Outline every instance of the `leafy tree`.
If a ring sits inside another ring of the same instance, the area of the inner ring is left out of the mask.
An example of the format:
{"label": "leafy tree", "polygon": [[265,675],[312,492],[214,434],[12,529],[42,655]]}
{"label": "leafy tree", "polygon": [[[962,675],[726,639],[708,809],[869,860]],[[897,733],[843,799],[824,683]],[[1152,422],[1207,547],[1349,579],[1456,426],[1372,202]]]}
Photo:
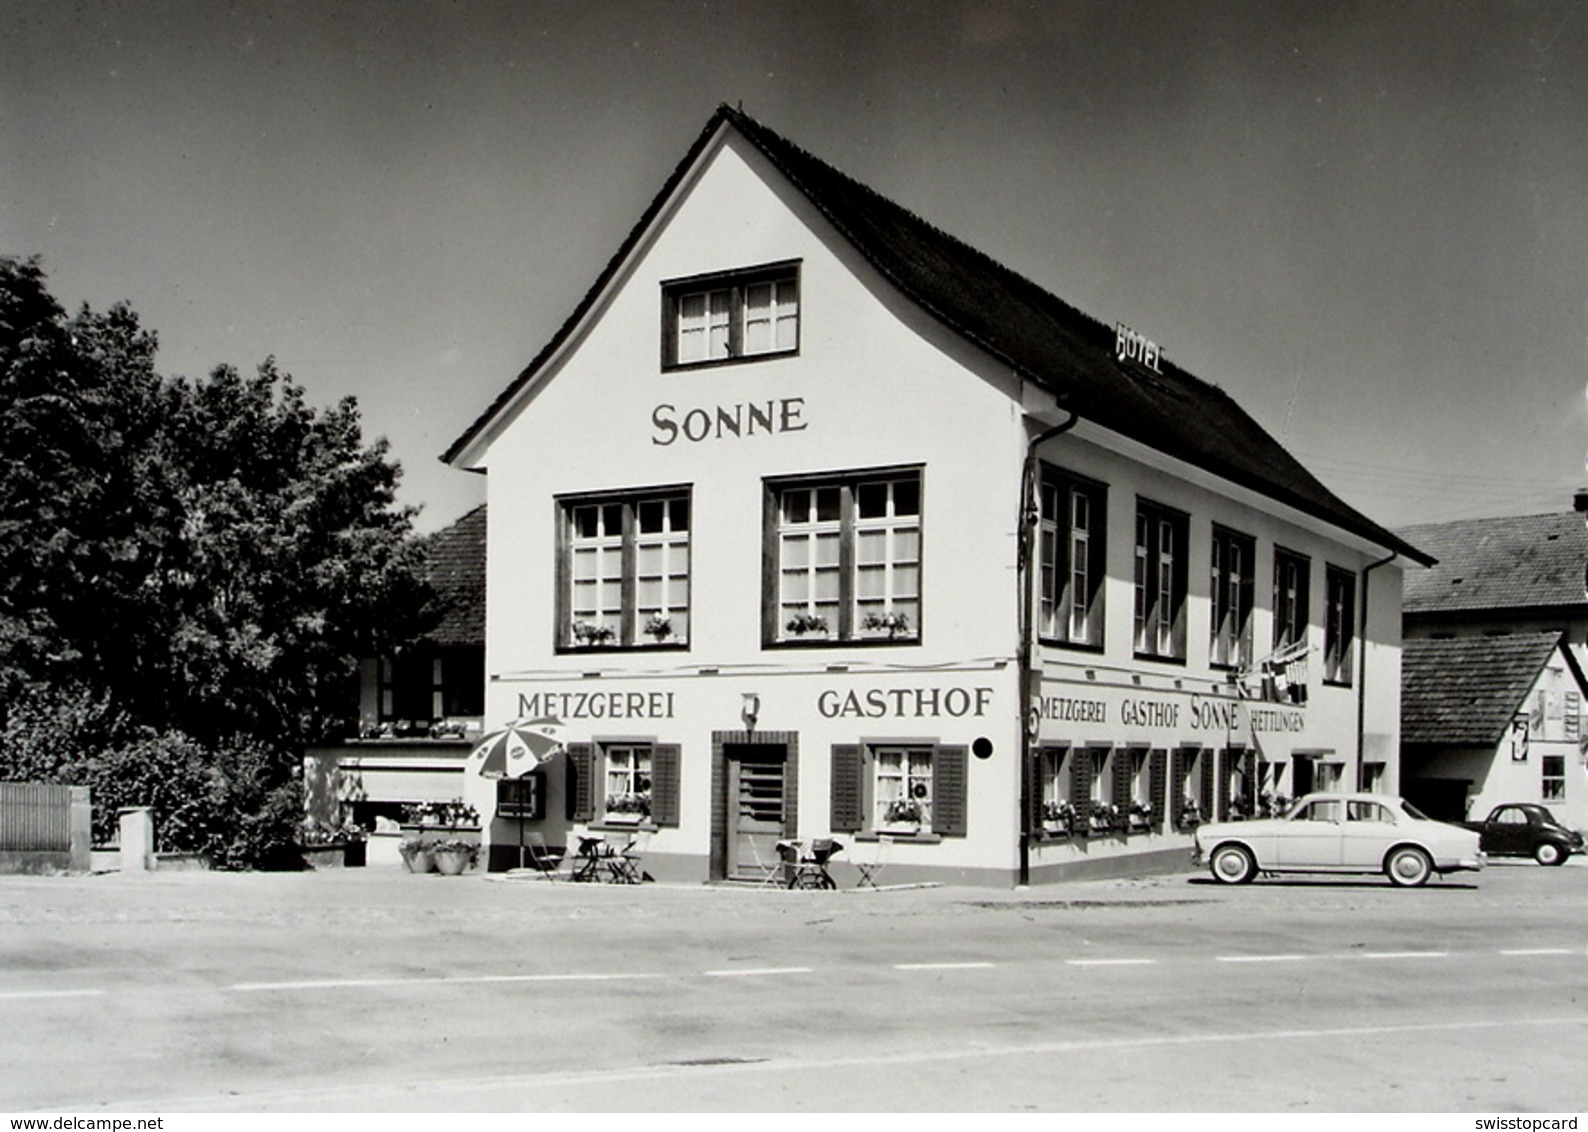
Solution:
{"label": "leafy tree", "polygon": [[[155,371],[156,338],[126,305],[68,316],[50,294],[37,260],[0,260],[0,774],[103,780],[106,767],[153,797],[156,781],[232,762],[206,803],[274,812],[283,808],[272,792],[290,784],[303,746],[335,730],[350,711],[357,661],[413,638],[431,614],[410,510],[395,501],[401,471],[383,440],[366,445],[352,398],[322,411],[306,405],[303,389],[268,359],[249,378],[224,365],[203,379],[164,378]],[[41,745],[51,726],[81,728],[98,749],[83,757],[74,744]],[[178,838],[209,843],[235,835],[234,828]]]}

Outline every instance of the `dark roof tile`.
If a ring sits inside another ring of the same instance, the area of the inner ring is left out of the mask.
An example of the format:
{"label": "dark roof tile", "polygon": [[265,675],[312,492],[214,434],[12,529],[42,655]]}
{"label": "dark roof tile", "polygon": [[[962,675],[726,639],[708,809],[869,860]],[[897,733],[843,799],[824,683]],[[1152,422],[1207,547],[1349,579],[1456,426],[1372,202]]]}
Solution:
{"label": "dark roof tile", "polygon": [[1402,609],[1408,614],[1571,606],[1588,607],[1583,575],[1588,558],[1588,529],[1581,514],[1569,513],[1463,520],[1401,528],[1397,533],[1435,556],[1439,563],[1430,570],[1407,572]]}
{"label": "dark roof tile", "polygon": [[1402,743],[1483,746],[1497,744],[1562,640],[1559,633],[1548,632],[1407,641],[1402,657]]}

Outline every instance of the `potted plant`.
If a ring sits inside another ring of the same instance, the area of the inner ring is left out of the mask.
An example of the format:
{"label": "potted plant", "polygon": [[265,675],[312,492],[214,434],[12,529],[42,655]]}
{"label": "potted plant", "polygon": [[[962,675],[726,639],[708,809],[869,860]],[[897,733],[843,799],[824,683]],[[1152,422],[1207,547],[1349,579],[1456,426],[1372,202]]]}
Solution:
{"label": "potted plant", "polygon": [[615,638],[615,631],[609,626],[582,621],[573,623],[571,627],[571,633],[575,641],[580,645],[592,647],[611,644]]}
{"label": "potted plant", "polygon": [[884,814],[884,828],[894,832],[914,832],[918,830],[924,818],[924,809],[918,801],[907,798],[895,800],[888,804]]}
{"label": "potted plant", "polygon": [[1182,829],[1192,829],[1201,823],[1201,810],[1199,801],[1193,796],[1188,794],[1183,799],[1180,823]]}
{"label": "potted plant", "polygon": [[615,796],[608,799],[605,807],[607,818],[613,822],[636,823],[645,820],[651,815],[651,801],[648,792]]}
{"label": "potted plant", "polygon": [[1150,831],[1153,817],[1153,810],[1151,804],[1147,802],[1136,800],[1131,803],[1129,813],[1129,829],[1136,832],[1145,832]]}
{"label": "potted plant", "polygon": [[1055,835],[1070,836],[1073,832],[1075,820],[1077,815],[1072,803],[1063,799],[1045,801],[1042,806],[1042,823],[1044,831]]}
{"label": "potted plant", "polygon": [[456,838],[450,838],[433,843],[429,848],[437,872],[443,875],[452,876],[460,875],[475,865],[478,859],[479,847],[476,843]]}
{"label": "potted plant", "polygon": [[298,837],[298,848],[305,866],[311,869],[341,868],[345,865],[363,865],[366,831],[349,820],[333,825],[318,819],[306,819],[301,826]]}
{"label": "potted plant", "polygon": [[889,639],[908,635],[910,628],[908,616],[901,613],[889,613],[885,614],[867,613],[862,620],[862,628],[867,631],[885,633]]}
{"label": "potted plant", "polygon": [[797,637],[802,637],[808,634],[818,634],[825,635],[828,630],[828,623],[822,616],[814,614],[797,614],[788,620],[785,625],[786,631]]}
{"label": "potted plant", "polygon": [[1112,803],[1099,802],[1094,804],[1088,818],[1089,832],[1100,833],[1106,833],[1111,831],[1116,827],[1119,816],[1119,808]]}
{"label": "potted plant", "polygon": [[399,847],[399,853],[406,869],[412,873],[426,873],[435,870],[435,862],[430,848],[431,844],[421,837],[411,837],[403,840]]}
{"label": "potted plant", "polygon": [[648,620],[643,628],[643,632],[654,639],[658,643],[666,642],[673,634],[670,618],[660,615],[655,615]]}

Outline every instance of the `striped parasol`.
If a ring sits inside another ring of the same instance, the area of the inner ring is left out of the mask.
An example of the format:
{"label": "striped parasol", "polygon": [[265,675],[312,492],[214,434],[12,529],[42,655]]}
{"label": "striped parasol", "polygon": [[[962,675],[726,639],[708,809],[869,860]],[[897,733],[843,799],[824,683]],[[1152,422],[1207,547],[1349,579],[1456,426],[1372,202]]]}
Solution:
{"label": "striped parasol", "polygon": [[521,776],[546,762],[562,749],[561,733],[563,724],[557,717],[540,717],[532,720],[517,719],[484,736],[468,757],[467,767],[482,777],[496,779]]}

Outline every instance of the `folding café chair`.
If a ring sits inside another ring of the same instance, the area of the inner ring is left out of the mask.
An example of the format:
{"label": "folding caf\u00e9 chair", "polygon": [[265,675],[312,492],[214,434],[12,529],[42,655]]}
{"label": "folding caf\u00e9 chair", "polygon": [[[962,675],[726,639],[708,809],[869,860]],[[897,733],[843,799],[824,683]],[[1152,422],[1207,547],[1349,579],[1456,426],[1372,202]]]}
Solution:
{"label": "folding caf\u00e9 chair", "polygon": [[641,884],[646,878],[642,868],[643,854],[651,835],[649,831],[635,831],[625,845],[607,860],[610,877],[614,883]]}
{"label": "folding caf\u00e9 chair", "polygon": [[537,879],[551,881],[557,879],[559,870],[563,860],[561,856],[549,848],[542,833],[536,832],[528,832],[523,835],[522,845],[525,862],[523,871],[533,872]]}
{"label": "folding caf\u00e9 chair", "polygon": [[768,887],[777,885],[783,878],[783,865],[780,849],[778,861],[769,862],[762,857],[757,837],[751,835],[746,838],[751,848],[754,868],[759,872],[756,881],[757,887]]}
{"label": "folding caf\u00e9 chair", "polygon": [[875,889],[881,887],[879,882],[891,856],[893,838],[887,835],[878,835],[874,852],[869,860],[855,859],[854,863],[859,873],[859,879],[856,885],[857,889],[869,887]]}

